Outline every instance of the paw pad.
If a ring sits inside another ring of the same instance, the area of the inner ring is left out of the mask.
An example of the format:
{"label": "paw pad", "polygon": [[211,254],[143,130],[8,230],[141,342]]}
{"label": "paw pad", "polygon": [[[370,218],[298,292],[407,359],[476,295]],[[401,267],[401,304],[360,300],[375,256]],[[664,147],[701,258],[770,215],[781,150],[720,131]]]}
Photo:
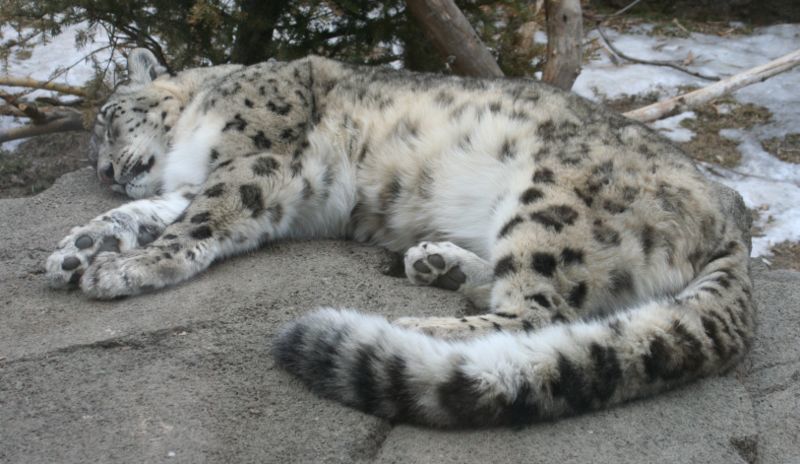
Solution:
{"label": "paw pad", "polygon": [[75,287],[79,285],[87,267],[93,263],[99,254],[106,252],[119,253],[122,247],[121,239],[115,235],[109,224],[95,221],[83,227],[74,229],[72,235],[62,240],[60,247],[49,257],[46,263],[46,272],[51,285],[56,288],[63,287]]}
{"label": "paw pad", "polygon": [[465,283],[467,278],[458,266],[453,266],[447,273],[443,274],[436,278],[431,285],[448,290],[454,291],[459,289],[461,285]]}
{"label": "paw pad", "polygon": [[426,274],[430,273],[431,271],[430,267],[428,267],[422,259],[418,259],[420,260],[415,261],[413,265],[414,269],[421,273]]}
{"label": "paw pad", "polygon": [[434,243],[430,242],[424,242],[419,245],[408,250],[405,256],[406,274],[413,283],[424,285],[429,285],[449,290],[457,290],[467,281],[467,276],[461,269],[461,262],[454,251],[458,248],[447,242]]}
{"label": "paw pad", "polygon": [[85,249],[90,247],[94,244],[94,240],[90,236],[86,235],[82,235],[75,240],[75,247],[80,250]]}
{"label": "paw pad", "polygon": [[439,253],[429,255],[427,259],[430,264],[437,269],[441,270],[445,269],[446,264],[444,259]]}
{"label": "paw pad", "polygon": [[81,263],[80,259],[74,256],[69,256],[63,260],[61,265],[61,269],[65,271],[71,271],[79,267]]}

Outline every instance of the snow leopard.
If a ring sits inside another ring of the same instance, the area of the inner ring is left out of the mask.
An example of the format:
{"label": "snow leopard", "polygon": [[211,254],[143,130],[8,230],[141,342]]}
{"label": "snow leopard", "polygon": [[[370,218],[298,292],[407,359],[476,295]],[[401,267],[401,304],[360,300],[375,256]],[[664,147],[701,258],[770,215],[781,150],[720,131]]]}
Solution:
{"label": "snow leopard", "polygon": [[191,278],[218,260],[282,239],[335,238],[374,244],[403,255],[404,270],[410,282],[460,292],[482,310],[482,314],[439,318],[406,317],[393,321],[347,309],[321,308],[283,326],[265,353],[317,394],[385,419],[437,427],[517,426],[612,406],[728,370],[747,352],[754,332],[754,310],[748,266],[750,244],[748,214],[738,194],[707,179],[680,149],[647,127],[582,98],[531,79],[485,79],[418,73],[347,64],[313,55],[296,61],[197,68],[170,75],[147,50],[134,50],[128,57],[129,80],[114,91],[97,115],[91,146],[99,181],[135,199],[71,230],[46,262],[47,276],[54,287],[79,287],[89,298],[110,299],[157,290]]}

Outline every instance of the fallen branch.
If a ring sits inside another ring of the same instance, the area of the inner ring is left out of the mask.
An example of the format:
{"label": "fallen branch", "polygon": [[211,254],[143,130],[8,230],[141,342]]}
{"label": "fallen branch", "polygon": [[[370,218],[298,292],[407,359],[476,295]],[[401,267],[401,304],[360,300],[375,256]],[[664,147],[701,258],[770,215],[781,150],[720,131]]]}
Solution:
{"label": "fallen branch", "polygon": [[21,117],[25,117],[25,114],[15,106],[11,105],[2,105],[0,108],[0,116],[8,116]]}
{"label": "fallen branch", "polygon": [[0,76],[0,85],[31,88],[36,89],[40,89],[53,91],[61,93],[83,97],[87,97],[86,92],[80,88],[62,84],[46,81],[39,81],[31,78],[23,77]]}
{"label": "fallen branch", "polygon": [[46,118],[38,109],[36,105],[17,101],[17,97],[12,95],[7,94],[4,92],[0,92],[0,97],[7,102],[9,106],[16,108],[25,117],[29,118],[35,124],[41,124],[46,122]]}
{"label": "fallen branch", "polygon": [[0,91],[0,98],[6,101],[7,105],[0,106],[0,114],[3,115],[30,118],[31,124],[26,126],[13,128],[0,132],[0,143],[13,140],[44,134],[84,129],[83,116],[81,112],[73,108],[46,106],[41,107],[28,101],[19,101],[17,96]]}
{"label": "fallen branch", "polygon": [[40,124],[48,122],[52,120],[61,118],[73,113],[80,113],[80,111],[66,106],[37,106],[24,101],[23,103],[13,103],[6,105],[0,105],[0,115],[5,116],[10,116],[28,118],[35,124]]}
{"label": "fallen branch", "polygon": [[83,119],[79,112],[73,112],[69,113],[63,113],[61,117],[55,118],[43,124],[34,124],[18,127],[8,129],[0,132],[0,143],[30,137],[47,134],[60,132],[84,130]]}
{"label": "fallen branch", "polygon": [[86,100],[82,99],[75,99],[67,101],[61,100],[57,98],[50,97],[44,96],[37,96],[34,100],[37,104],[46,105],[53,107],[81,107],[86,104]]}
{"label": "fallen branch", "polygon": [[716,76],[709,76],[690,70],[671,61],[663,60],[646,60],[632,57],[624,53],[615,47],[604,33],[598,21],[596,28],[607,48],[615,55],[627,61],[640,64],[669,67],[685,73],[702,79],[716,81],[720,80],[720,78]]}
{"label": "fallen branch", "polygon": [[679,113],[694,108],[714,99],[754,83],[763,81],[773,76],[791,69],[796,66],[800,65],[800,49],[775,60],[724,79],[703,88],[624,113],[628,118],[643,122],[649,122]]}
{"label": "fallen branch", "polygon": [[41,112],[37,106],[33,104],[21,103],[16,105],[18,109],[24,113],[34,124],[42,124],[48,121],[48,116]]}

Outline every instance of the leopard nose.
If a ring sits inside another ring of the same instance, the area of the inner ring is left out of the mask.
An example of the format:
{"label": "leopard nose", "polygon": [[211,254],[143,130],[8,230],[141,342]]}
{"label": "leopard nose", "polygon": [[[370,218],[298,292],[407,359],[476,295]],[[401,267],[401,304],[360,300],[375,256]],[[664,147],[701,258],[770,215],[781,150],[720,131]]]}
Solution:
{"label": "leopard nose", "polygon": [[101,182],[105,184],[110,184],[114,183],[114,169],[112,164],[109,164],[106,166],[98,169],[98,176]]}

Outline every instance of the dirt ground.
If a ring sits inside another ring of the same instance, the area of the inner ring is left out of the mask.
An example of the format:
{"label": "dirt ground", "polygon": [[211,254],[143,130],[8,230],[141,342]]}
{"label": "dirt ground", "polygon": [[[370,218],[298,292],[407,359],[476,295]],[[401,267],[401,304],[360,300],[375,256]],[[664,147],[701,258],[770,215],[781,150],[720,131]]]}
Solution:
{"label": "dirt ground", "polygon": [[52,134],[29,139],[12,152],[3,151],[0,147],[0,198],[22,197],[34,195],[46,189],[58,178],[63,174],[89,165],[87,150],[89,135],[83,132],[66,132],[68,133]]}
{"label": "dirt ground", "polygon": [[800,163],[800,133],[791,133],[782,138],[774,138],[763,141],[762,145],[764,149],[783,161],[796,164]]}

